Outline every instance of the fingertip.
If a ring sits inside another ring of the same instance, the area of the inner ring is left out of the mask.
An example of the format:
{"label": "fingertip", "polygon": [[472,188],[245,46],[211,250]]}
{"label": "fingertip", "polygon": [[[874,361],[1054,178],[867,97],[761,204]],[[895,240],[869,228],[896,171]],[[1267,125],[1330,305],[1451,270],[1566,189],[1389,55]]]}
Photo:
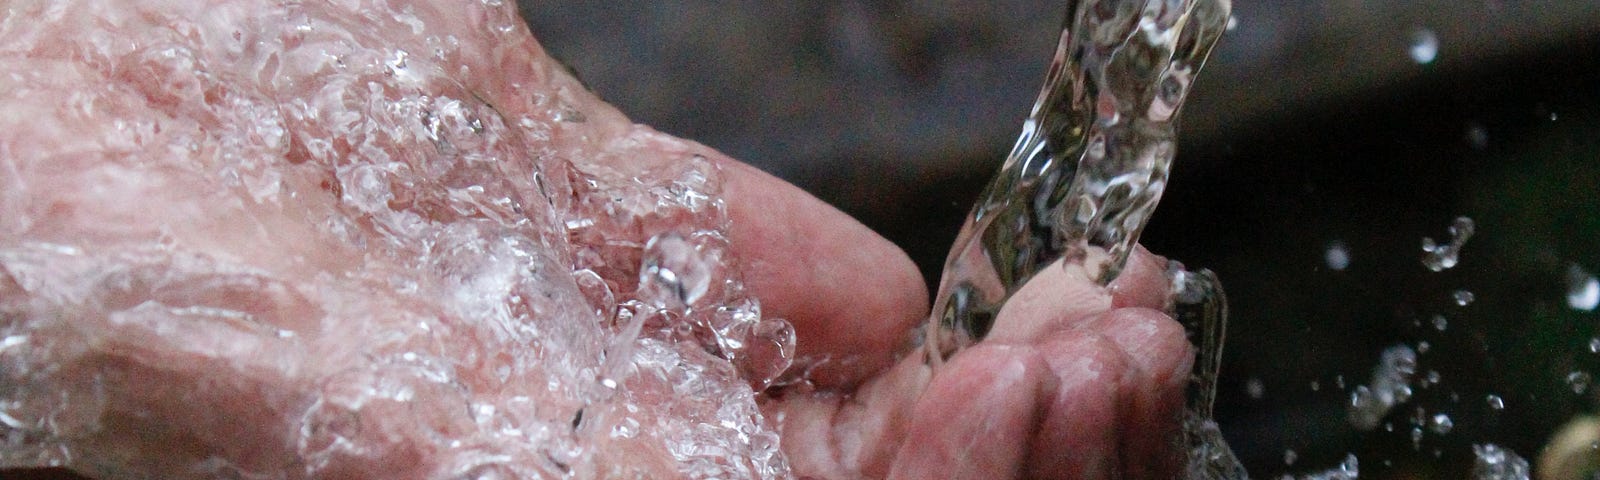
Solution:
{"label": "fingertip", "polygon": [[996,322],[984,341],[996,343],[1028,344],[1053,332],[1075,328],[1085,319],[1112,307],[1111,299],[1104,290],[1092,282],[1078,270],[1063,268],[1058,261],[1040,271],[1009,298],[996,316]]}
{"label": "fingertip", "polygon": [[1114,342],[1133,358],[1137,359],[1136,366],[1160,379],[1175,376],[1185,378],[1192,361],[1194,350],[1187,338],[1184,328],[1165,313],[1149,308],[1131,307],[1114,309],[1088,320],[1088,328],[1099,333]]}
{"label": "fingertip", "polygon": [[1048,398],[1040,428],[1031,441],[1026,470],[1027,478],[1118,478],[1120,467],[1118,455],[1121,394],[1130,368],[1127,356],[1111,341],[1090,332],[1075,330],[1056,333],[1039,344],[1038,351],[1056,378],[1057,387]]}
{"label": "fingertip", "polygon": [[1131,375],[1122,393],[1122,416],[1125,420],[1125,430],[1120,440],[1124,459],[1130,459],[1123,464],[1124,473],[1133,478],[1167,478],[1177,473],[1181,467],[1181,449],[1178,442],[1188,379],[1194,360],[1194,351],[1186,338],[1183,327],[1162,312],[1144,308],[1125,308],[1109,311],[1092,320],[1090,330],[1097,332],[1122,350],[1131,361],[1129,371]]}
{"label": "fingertip", "polygon": [[1110,287],[1114,307],[1140,307],[1166,311],[1170,292],[1170,286],[1166,274],[1168,259],[1151,253],[1141,245],[1135,245],[1135,249],[1131,254],[1121,273]]}

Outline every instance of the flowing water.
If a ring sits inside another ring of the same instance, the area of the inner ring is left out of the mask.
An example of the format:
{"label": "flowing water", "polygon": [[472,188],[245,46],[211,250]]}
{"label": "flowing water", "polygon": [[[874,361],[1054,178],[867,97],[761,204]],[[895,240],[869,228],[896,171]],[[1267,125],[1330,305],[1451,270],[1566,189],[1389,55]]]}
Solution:
{"label": "flowing water", "polygon": [[[1178,113],[1208,55],[1229,24],[1231,4],[1228,0],[1130,1],[1068,1],[1066,24],[1042,89],[1017,142],[967,218],[947,260],[922,348],[934,365],[986,335],[1005,301],[1042,269],[1079,265],[1096,284],[1108,285],[1118,276],[1163,193],[1175,152]],[[1185,324],[1200,351],[1191,386],[1186,432],[1191,478],[1242,478],[1246,475],[1210,418],[1226,320],[1226,300],[1216,276],[1208,271],[1190,272],[1174,261],[1169,269],[1174,317]]]}

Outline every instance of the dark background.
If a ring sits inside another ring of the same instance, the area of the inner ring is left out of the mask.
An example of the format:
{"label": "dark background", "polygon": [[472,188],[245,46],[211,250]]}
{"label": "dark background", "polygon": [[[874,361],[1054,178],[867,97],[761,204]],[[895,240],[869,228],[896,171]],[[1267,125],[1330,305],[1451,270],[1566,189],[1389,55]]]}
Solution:
{"label": "dark background", "polygon": [[[1596,408],[1594,389],[1576,395],[1563,379],[1572,371],[1600,372],[1600,356],[1587,350],[1598,316],[1567,307],[1565,277],[1572,267],[1600,271],[1600,12],[1596,2],[1430,1],[1411,2],[1236,2],[1237,27],[1223,39],[1187,105],[1172,183],[1143,240],[1153,250],[1221,274],[1233,306],[1218,416],[1231,442],[1256,478],[1322,470],[1355,452],[1365,478],[1464,478],[1476,443],[1496,443],[1534,461],[1555,428]],[[725,0],[667,4],[575,0],[520,3],[536,36],[599,94],[642,122],[709,145],[781,176],[852,214],[906,249],[932,279],[967,209],[1014,139],[1052,53],[1065,2],[1007,0],[770,2]],[[1440,380],[1387,417],[1394,431],[1356,432],[1345,423],[1349,388],[1366,382],[1383,348],[1424,343],[1418,376],[1437,370]],[[1435,274],[1420,264],[1422,237],[1443,238],[1454,217],[1476,219],[1479,233],[1466,244],[1459,267]],[[1456,426],[1446,435],[1427,433],[1416,448],[1408,435],[1418,408],[1427,415],[1448,414]],[[1419,64],[1406,52],[1425,30],[1437,38],[1437,59]],[[1342,271],[1330,269],[1323,255],[1335,243],[1347,246],[1352,262]],[[1450,300],[1457,289],[1474,291],[1477,301],[1463,308]],[[1504,397],[1505,410],[1490,410],[1483,399],[1490,393]],[[1431,326],[1434,314],[1449,319],[1446,331]],[[1261,386],[1260,399],[1247,393],[1250,382]],[[1299,459],[1286,467],[1286,448]]]}

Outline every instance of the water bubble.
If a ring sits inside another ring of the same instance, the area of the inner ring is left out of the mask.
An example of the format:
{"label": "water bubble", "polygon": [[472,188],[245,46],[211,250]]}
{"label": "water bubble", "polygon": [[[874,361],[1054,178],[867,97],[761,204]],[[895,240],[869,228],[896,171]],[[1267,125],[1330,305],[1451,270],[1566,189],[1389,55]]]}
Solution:
{"label": "water bubble", "polygon": [[1259,400],[1263,398],[1265,391],[1263,382],[1258,378],[1251,378],[1247,380],[1246,388],[1247,394],[1253,399]]}
{"label": "water bubble", "polygon": [[1284,454],[1284,464],[1287,466],[1291,466],[1297,461],[1298,457],[1297,453],[1292,449],[1285,449]]}
{"label": "water bubble", "polygon": [[1457,218],[1449,228],[1450,239],[1448,244],[1439,244],[1431,238],[1425,237],[1422,241],[1422,247],[1424,254],[1422,261],[1425,267],[1436,272],[1452,268],[1458,263],[1461,248],[1475,232],[1475,223],[1468,217],[1463,216]]}
{"label": "water bubble", "polygon": [[1429,424],[1430,430],[1437,435],[1444,435],[1449,433],[1453,428],[1453,421],[1447,414],[1439,413],[1431,417]]}
{"label": "water bubble", "polygon": [[1592,353],[1600,353],[1600,337],[1591,337],[1591,338],[1588,344],[1588,350]]}
{"label": "water bubble", "polygon": [[1418,354],[1423,354],[1428,352],[1431,348],[1431,344],[1426,341],[1419,341],[1416,350]]}
{"label": "water bubble", "polygon": [[1503,398],[1494,394],[1488,394],[1485,398],[1486,404],[1491,410],[1498,411],[1503,410],[1505,406]]}
{"label": "water bubble", "polygon": [[1566,383],[1575,394],[1582,394],[1587,391],[1592,381],[1592,375],[1585,371],[1573,371],[1568,374],[1566,378]]}
{"label": "water bubble", "polygon": [[1530,469],[1528,462],[1509,450],[1503,449],[1493,444],[1486,444],[1473,446],[1475,458],[1471,476],[1475,480],[1528,480]]}
{"label": "water bubble", "polygon": [[1445,331],[1448,327],[1448,319],[1441,315],[1435,315],[1432,320],[1432,324],[1436,330],[1441,331]]}
{"label": "water bubble", "polygon": [[1325,251],[1324,259],[1327,266],[1331,269],[1337,271],[1343,271],[1349,266],[1351,258],[1348,248],[1342,241],[1335,241],[1330,243]]}
{"label": "water bubble", "polygon": [[1412,60],[1419,64],[1428,64],[1435,60],[1438,52],[1438,40],[1436,36],[1432,31],[1425,28],[1419,28],[1411,34],[1410,42],[1408,53]]}
{"label": "water bubble", "polygon": [[1567,277],[1567,301],[1570,308],[1582,311],[1594,311],[1600,304],[1600,280],[1576,264],[1569,265]]}
{"label": "water bubble", "polygon": [[1413,427],[1408,434],[1413,446],[1413,450],[1417,450],[1420,451],[1424,433],[1423,429],[1420,427]]}
{"label": "water bubble", "polygon": [[1321,386],[1319,381],[1313,380],[1309,383],[1309,387],[1313,392],[1320,391]]}
{"label": "water bubble", "polygon": [[1231,31],[1235,30],[1239,26],[1239,22],[1236,16],[1232,16],[1230,15],[1225,26],[1225,31]]}
{"label": "water bubble", "polygon": [[1463,307],[1467,306],[1475,300],[1475,296],[1471,291],[1465,290],[1457,290],[1451,295],[1456,304]]}

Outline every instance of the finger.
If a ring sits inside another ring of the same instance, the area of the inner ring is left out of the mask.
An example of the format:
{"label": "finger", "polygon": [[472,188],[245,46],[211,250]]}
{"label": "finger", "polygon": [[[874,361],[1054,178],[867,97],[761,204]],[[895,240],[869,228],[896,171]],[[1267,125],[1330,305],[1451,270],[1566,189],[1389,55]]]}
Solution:
{"label": "finger", "polygon": [[849,394],[831,392],[792,395],[763,405],[769,417],[779,419],[784,437],[783,448],[796,475],[802,478],[885,478],[890,471],[897,451],[912,425],[912,413],[932,377],[932,370],[917,359],[909,357]]}
{"label": "finger", "polygon": [[1028,478],[1120,478],[1119,444],[1121,391],[1130,380],[1130,359],[1116,344],[1101,336],[1081,330],[1060,333],[1040,343],[1038,350],[1057,380],[1057,388],[1049,397],[1038,433],[1031,439],[1026,471]]}
{"label": "finger", "polygon": [[1120,395],[1122,403],[1119,415],[1124,421],[1119,445],[1124,459],[1123,472],[1128,478],[1171,478],[1181,471],[1181,418],[1186,386],[1195,355],[1181,326],[1161,312],[1142,308],[1125,308],[1111,311],[1087,321],[1085,327],[1117,345],[1130,361],[1127,378]]}
{"label": "finger", "polygon": [[847,387],[890,366],[908,331],[926,316],[927,291],[913,263],[899,248],[842,212],[791,185],[754,168],[719,155],[714,157],[724,172],[724,193],[731,222],[729,236],[735,255],[741,260],[746,285],[762,302],[764,314],[788,319],[797,330],[797,356],[830,359],[811,371],[811,381],[822,387]]}
{"label": "finger", "polygon": [[1155,309],[1165,309],[1169,290],[1165,272],[1166,259],[1152,254],[1143,248],[1136,246],[1121,274],[1108,288],[1099,287],[1090,280],[1081,267],[1056,263],[1042,270],[1009,299],[997,316],[996,323],[985,341],[1004,343],[1028,343],[1055,331],[1078,327],[1081,320],[1114,308],[1134,306]]}
{"label": "finger", "polygon": [[1153,254],[1140,245],[1136,245],[1123,270],[1116,280],[1110,286],[1114,307],[1140,307],[1166,311],[1170,293],[1170,286],[1166,272],[1168,262],[1166,258]]}
{"label": "finger", "polygon": [[1030,346],[979,345],[956,356],[934,380],[913,410],[911,426],[895,458],[889,479],[947,478],[952,479],[994,479],[1017,478],[1027,450],[1026,443],[1038,428],[1042,412],[1042,399],[1057,388],[1048,367]]}
{"label": "finger", "polygon": [[984,342],[1015,344],[1029,344],[1053,332],[1076,328],[1082,319],[1112,308],[1112,299],[1108,292],[1091,281],[1079,265],[1062,266],[1059,261],[1043,269],[1019,289],[1004,305],[996,317],[996,322]]}

